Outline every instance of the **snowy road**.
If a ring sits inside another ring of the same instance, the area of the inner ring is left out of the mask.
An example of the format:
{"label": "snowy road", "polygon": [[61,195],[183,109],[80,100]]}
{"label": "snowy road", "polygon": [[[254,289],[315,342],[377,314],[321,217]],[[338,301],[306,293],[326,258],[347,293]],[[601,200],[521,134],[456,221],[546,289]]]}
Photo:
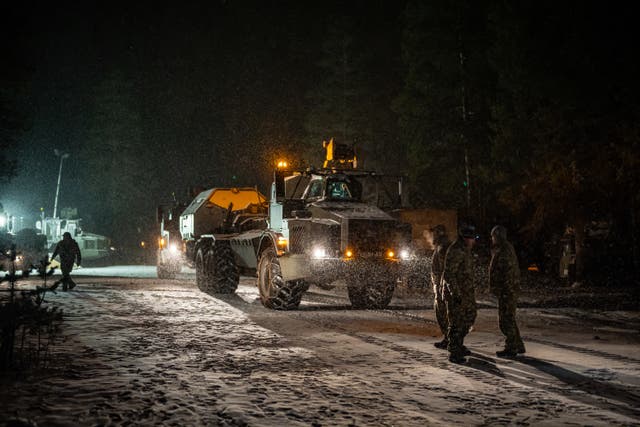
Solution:
{"label": "snowy road", "polygon": [[49,296],[49,300],[65,309],[64,341],[56,346],[56,365],[41,378],[34,377],[29,382],[0,383],[0,421],[16,415],[42,425],[448,425],[628,425],[640,423],[640,314],[636,312],[590,312],[574,309],[525,309],[518,311],[528,354],[513,361],[494,357],[502,342],[494,308],[481,308],[475,328],[465,343],[474,352],[466,365],[451,365],[444,352],[432,346],[439,338],[428,295],[416,296],[401,292],[387,311],[350,310],[344,288],[329,292],[311,288],[298,311],[276,312],[262,308],[252,278],[243,278],[236,296],[213,296],[197,291],[190,273],[175,281],[155,280],[151,269],[143,267],[117,270],[82,269],[77,290]]}

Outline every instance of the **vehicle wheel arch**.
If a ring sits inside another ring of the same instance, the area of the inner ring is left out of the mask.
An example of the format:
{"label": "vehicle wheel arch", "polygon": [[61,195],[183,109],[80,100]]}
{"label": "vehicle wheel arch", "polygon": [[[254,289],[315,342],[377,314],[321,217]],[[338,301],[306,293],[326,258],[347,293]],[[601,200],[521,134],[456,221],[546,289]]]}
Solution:
{"label": "vehicle wheel arch", "polygon": [[264,233],[260,238],[258,245],[257,252],[256,250],[257,259],[259,259],[263,252],[267,249],[272,248],[277,254],[277,247],[275,237],[272,233]]}

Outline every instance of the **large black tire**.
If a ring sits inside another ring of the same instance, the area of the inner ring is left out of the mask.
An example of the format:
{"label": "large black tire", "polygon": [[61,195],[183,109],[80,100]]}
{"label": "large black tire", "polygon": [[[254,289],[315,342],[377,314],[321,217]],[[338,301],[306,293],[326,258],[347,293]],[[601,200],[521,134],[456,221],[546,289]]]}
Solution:
{"label": "large black tire", "polygon": [[298,307],[304,293],[308,288],[308,284],[302,280],[284,281],[282,277],[280,264],[275,252],[271,247],[262,252],[258,264],[258,286],[262,303],[267,308],[278,310],[291,310]]}
{"label": "large black tire", "polygon": [[431,278],[427,274],[427,276],[419,274],[414,274],[410,273],[405,276],[401,277],[403,282],[407,288],[418,290],[429,290],[431,286]]}
{"label": "large black tire", "polygon": [[[227,243],[218,241],[211,246],[200,248],[198,252],[202,260],[201,265],[201,279],[198,283],[198,270],[196,267],[196,280],[200,289],[208,293],[231,294],[236,291],[239,281],[239,271],[237,267],[232,249]],[[196,259],[198,265],[198,255]]]}
{"label": "large black tire", "polygon": [[196,284],[199,289],[204,292],[208,291],[206,284],[210,280],[206,277],[207,273],[205,269],[204,262],[204,255],[207,250],[208,252],[208,247],[204,246],[198,248],[196,252],[195,260],[196,280]]}
{"label": "large black tire", "polygon": [[381,280],[367,284],[366,280],[359,280],[355,278],[349,278],[347,281],[347,289],[349,298],[353,308],[362,309],[379,309],[387,307],[391,301],[395,288],[395,281],[391,280]]}

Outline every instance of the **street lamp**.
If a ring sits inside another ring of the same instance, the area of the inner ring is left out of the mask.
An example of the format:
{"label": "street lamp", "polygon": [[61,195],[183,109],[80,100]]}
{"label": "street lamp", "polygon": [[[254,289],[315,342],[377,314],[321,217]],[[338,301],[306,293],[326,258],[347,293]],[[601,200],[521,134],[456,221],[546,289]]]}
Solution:
{"label": "street lamp", "polygon": [[54,219],[57,218],[57,208],[59,192],[61,179],[61,176],[63,160],[69,157],[69,153],[63,153],[57,149],[53,149],[56,156],[60,157],[60,161],[59,172],[57,182],[56,192],[54,204],[53,217]]}

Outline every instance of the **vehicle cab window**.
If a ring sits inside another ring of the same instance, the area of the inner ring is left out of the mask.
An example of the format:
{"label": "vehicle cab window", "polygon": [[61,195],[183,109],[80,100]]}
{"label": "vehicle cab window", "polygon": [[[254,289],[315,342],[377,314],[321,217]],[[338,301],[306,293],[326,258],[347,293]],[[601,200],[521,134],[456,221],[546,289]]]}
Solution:
{"label": "vehicle cab window", "polygon": [[322,179],[318,179],[310,182],[308,188],[304,197],[306,199],[316,199],[322,197],[323,183]]}
{"label": "vehicle cab window", "polygon": [[327,186],[327,196],[332,199],[337,200],[350,200],[353,198],[350,190],[347,183],[343,181],[330,181]]}

